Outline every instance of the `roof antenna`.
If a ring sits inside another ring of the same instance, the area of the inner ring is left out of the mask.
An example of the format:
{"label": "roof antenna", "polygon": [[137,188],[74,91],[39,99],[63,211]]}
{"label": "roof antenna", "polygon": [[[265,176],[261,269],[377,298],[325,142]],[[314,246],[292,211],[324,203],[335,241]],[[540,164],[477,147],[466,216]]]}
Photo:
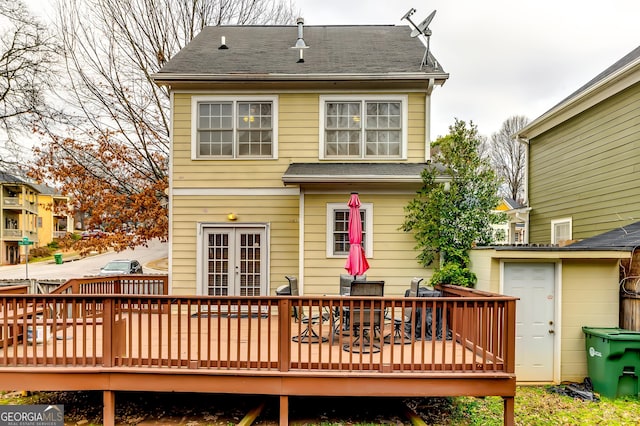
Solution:
{"label": "roof antenna", "polygon": [[413,38],[417,36],[424,46],[425,46],[426,50],[421,63],[420,70],[424,66],[428,66],[428,61],[430,50],[430,37],[432,34],[431,30],[428,27],[434,17],[436,12],[435,10],[417,26],[410,18],[416,11],[416,8],[412,8],[400,19],[402,20],[406,19],[411,25],[414,28],[410,35]]}
{"label": "roof antenna", "polygon": [[298,17],[296,22],[298,27],[298,36],[297,40],[295,44],[291,49],[299,49],[299,59],[297,63],[304,63],[303,50],[309,48],[306,44],[303,38],[303,27],[304,21],[302,17]]}

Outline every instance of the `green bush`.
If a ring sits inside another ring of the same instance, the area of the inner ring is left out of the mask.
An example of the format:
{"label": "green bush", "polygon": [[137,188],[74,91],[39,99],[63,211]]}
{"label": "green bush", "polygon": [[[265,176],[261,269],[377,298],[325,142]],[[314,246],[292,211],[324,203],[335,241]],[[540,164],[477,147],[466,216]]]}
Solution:
{"label": "green bush", "polygon": [[460,266],[458,263],[451,262],[446,264],[441,268],[436,269],[430,281],[430,285],[445,284],[451,284],[466,287],[474,287],[477,282],[477,277],[469,268]]}

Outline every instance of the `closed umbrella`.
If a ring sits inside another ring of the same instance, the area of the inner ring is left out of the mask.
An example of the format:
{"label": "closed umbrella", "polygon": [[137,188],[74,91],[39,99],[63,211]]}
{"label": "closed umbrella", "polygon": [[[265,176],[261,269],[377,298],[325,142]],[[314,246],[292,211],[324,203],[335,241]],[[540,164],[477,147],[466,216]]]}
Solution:
{"label": "closed umbrella", "polygon": [[350,247],[349,254],[346,263],[345,268],[349,274],[354,276],[354,280],[357,275],[363,275],[369,268],[364,249],[362,246],[362,226],[360,212],[360,201],[358,193],[353,192],[347,205],[350,207],[349,213],[348,232]]}

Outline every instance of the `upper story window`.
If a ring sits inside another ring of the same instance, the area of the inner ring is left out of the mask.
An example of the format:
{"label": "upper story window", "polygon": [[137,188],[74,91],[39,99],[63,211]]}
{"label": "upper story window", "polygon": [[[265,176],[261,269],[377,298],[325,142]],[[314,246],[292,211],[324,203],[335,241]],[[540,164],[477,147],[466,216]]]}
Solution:
{"label": "upper story window", "polygon": [[572,239],[572,218],[563,218],[565,219],[551,220],[551,244],[561,244],[568,241]]}
{"label": "upper story window", "polygon": [[192,108],[192,159],[230,159],[237,158],[272,159],[277,158],[277,97],[194,97]]}
{"label": "upper story window", "polygon": [[406,158],[407,146],[407,96],[395,96],[382,95],[366,98],[355,96],[320,96],[321,128],[320,159],[401,159]]}

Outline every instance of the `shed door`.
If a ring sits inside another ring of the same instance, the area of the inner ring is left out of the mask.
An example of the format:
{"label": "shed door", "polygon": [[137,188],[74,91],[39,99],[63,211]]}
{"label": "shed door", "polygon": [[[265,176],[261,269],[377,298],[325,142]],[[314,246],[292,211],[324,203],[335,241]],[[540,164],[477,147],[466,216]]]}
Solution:
{"label": "shed door", "polygon": [[519,297],[516,312],[516,375],[518,381],[541,381],[548,382],[553,380],[555,315],[555,265],[551,263],[504,263],[504,294]]}

